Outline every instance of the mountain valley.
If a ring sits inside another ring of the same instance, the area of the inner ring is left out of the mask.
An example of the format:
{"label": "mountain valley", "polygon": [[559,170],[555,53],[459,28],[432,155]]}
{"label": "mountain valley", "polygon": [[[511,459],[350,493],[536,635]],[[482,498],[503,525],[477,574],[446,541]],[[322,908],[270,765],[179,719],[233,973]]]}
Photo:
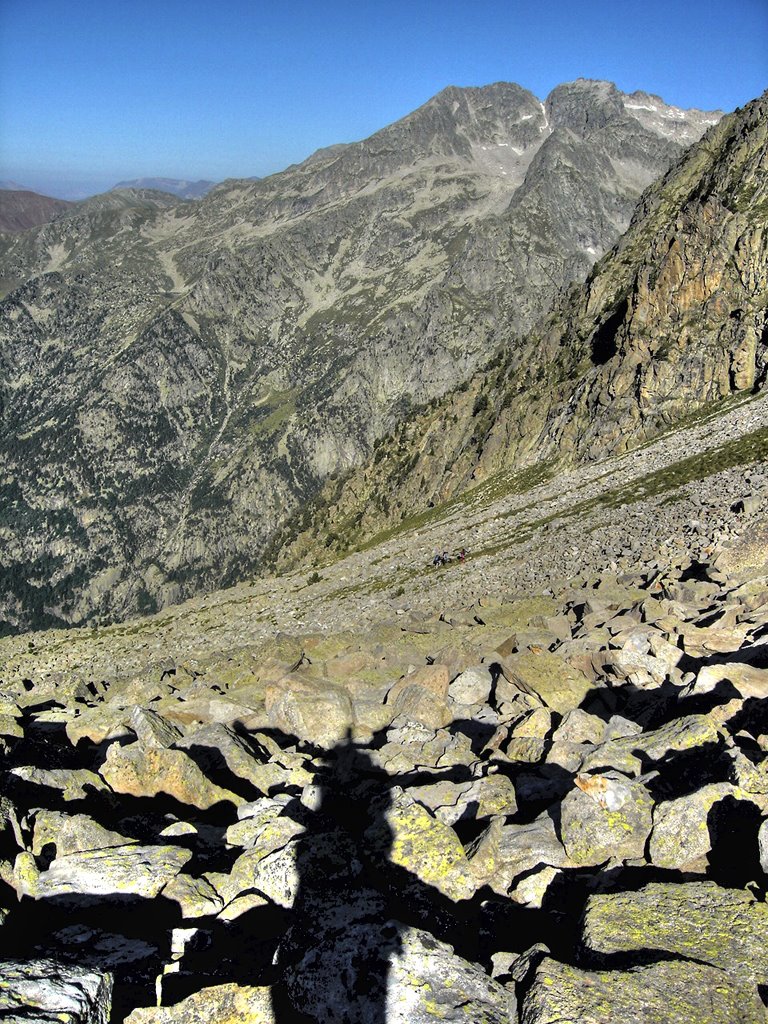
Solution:
{"label": "mountain valley", "polygon": [[193,202],[147,188],[104,193],[36,229],[0,237],[1,573],[5,627],[0,646],[0,1014],[10,1024],[447,1024],[766,1024],[768,822],[768,93],[730,115],[675,110],[656,97],[583,80],[557,88],[543,103],[514,84],[449,90],[364,142],[330,148],[270,179],[225,182]]}
{"label": "mountain valley", "polygon": [[247,577],[260,566],[277,530],[334,474],[344,474],[371,455],[374,443],[410,415],[412,408],[452,391],[499,350],[518,352],[521,337],[569,282],[583,277],[627,225],[638,195],[720,115],[679,110],[641,92],[626,97],[608,83],[580,81],[556,88],[544,103],[518,86],[501,83],[479,89],[447,89],[409,116],[364,141],[320,151],[303,163],[264,180],[223,183],[193,205],[152,190],[99,195],[37,231],[4,237],[0,248],[3,444],[5,462],[2,571],[5,629],[120,619]]}

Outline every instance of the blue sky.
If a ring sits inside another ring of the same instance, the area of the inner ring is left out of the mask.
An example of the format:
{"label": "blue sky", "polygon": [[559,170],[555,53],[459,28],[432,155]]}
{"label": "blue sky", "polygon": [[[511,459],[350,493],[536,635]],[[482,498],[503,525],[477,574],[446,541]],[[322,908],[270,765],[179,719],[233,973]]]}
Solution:
{"label": "blue sky", "polygon": [[107,188],[120,179],[145,175],[215,179],[271,173],[304,158],[320,146],[361,138],[414,109],[445,86],[515,81],[543,98],[557,83],[580,77],[609,79],[626,91],[646,89],[677,105],[732,110],[768,88],[768,0],[538,0],[390,0],[386,2],[335,0],[0,0],[0,179],[11,179],[43,191],[75,194]]}

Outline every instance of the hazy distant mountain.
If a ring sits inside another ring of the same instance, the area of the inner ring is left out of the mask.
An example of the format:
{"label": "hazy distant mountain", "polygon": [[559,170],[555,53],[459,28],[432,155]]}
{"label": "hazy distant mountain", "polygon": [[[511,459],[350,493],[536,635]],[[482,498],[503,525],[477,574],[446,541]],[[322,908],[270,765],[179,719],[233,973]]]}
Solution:
{"label": "hazy distant mountain", "polygon": [[190,181],[178,179],[155,177],[141,178],[123,181],[114,186],[112,190],[123,189],[149,189],[167,192],[185,199],[199,199],[206,195],[214,186],[215,182],[206,180]]}
{"label": "hazy distant mountain", "polygon": [[0,192],[0,232],[15,233],[43,225],[74,205],[66,201],[49,197],[27,190],[11,190],[3,188]]}
{"label": "hazy distant mountain", "polygon": [[17,191],[30,191],[25,185],[9,180],[0,180],[0,191],[4,190]]}
{"label": "hazy distant mountain", "polygon": [[407,416],[413,404],[435,400],[467,378],[502,346],[514,352],[521,336],[571,281],[580,280],[626,228],[640,193],[719,117],[719,112],[683,111],[647,94],[624,95],[609,83],[582,80],[556,88],[544,102],[513,83],[444,90],[416,111],[363,141],[322,151],[303,163],[259,181],[226,181],[194,204],[160,193],[123,191],[96,198],[38,231],[0,241],[0,278],[6,296],[0,305],[0,496],[3,500],[0,582],[7,620],[21,624],[121,617],[251,573],[277,527],[331,475],[364,461],[379,438]]}

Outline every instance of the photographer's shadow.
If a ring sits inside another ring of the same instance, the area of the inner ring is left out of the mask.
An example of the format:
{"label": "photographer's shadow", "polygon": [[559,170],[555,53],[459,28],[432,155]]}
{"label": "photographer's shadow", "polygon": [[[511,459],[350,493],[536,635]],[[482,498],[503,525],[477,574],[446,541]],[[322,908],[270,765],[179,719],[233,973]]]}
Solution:
{"label": "photographer's shadow", "polygon": [[316,795],[308,828],[297,857],[300,880],[290,926],[277,951],[277,964],[282,981],[273,1002],[276,1024],[294,1024],[303,1019],[322,1023],[385,1024],[387,1017],[387,991],[392,962],[402,950],[402,932],[408,926],[427,928],[439,938],[450,941],[462,920],[466,923],[468,904],[456,904],[408,870],[390,862],[394,836],[386,819],[397,780],[380,772],[367,753],[354,745],[349,737],[327,754],[329,773]]}

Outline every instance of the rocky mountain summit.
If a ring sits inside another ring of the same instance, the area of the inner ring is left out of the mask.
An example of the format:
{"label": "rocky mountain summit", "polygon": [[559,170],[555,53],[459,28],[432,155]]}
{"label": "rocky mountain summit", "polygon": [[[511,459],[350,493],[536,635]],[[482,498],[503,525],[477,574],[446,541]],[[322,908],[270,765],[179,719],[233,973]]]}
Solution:
{"label": "rocky mountain summit", "polygon": [[[712,1024],[765,1022],[765,899],[768,871],[768,591],[766,530],[768,397],[759,395],[733,402],[644,447],[493,495],[488,488],[315,573],[267,578],[110,628],[36,632],[0,641],[2,797],[0,804],[0,1008],[12,1020],[150,1024],[238,1021],[254,1024],[492,1022],[496,1024],[665,1024],[694,1018]],[[470,548],[465,562],[430,565],[437,542]]]}
{"label": "rocky mountain summit", "polygon": [[569,282],[582,278],[625,229],[640,193],[720,116],[677,109],[645,94],[623,95],[611,84],[581,80],[556,88],[544,102],[514,84],[444,90],[417,111],[361,142],[322,150],[301,164],[259,181],[224,182],[194,204],[151,190],[108,192],[38,230],[0,239],[0,403],[3,459],[0,582],[5,630],[113,619],[177,602],[190,594],[246,578],[259,563],[274,532],[330,477],[368,458],[375,443],[420,404],[438,398],[467,378],[496,351],[521,352],[519,338]]}

